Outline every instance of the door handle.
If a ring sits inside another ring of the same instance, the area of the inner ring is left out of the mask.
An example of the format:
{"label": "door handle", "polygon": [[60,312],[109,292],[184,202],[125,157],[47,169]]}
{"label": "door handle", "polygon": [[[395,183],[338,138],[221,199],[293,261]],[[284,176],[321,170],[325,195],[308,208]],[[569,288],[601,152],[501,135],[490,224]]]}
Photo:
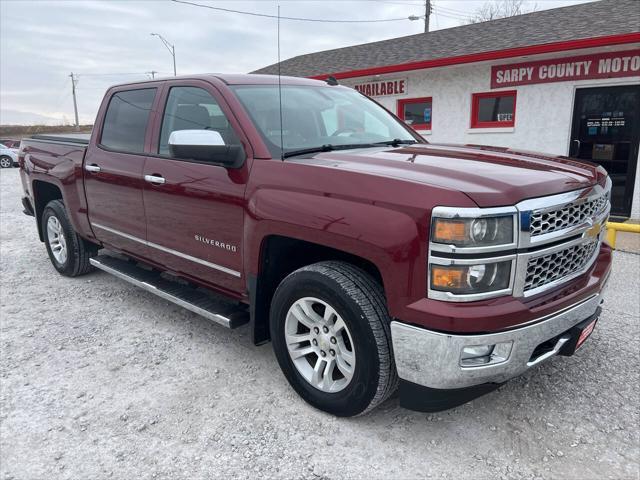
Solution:
{"label": "door handle", "polygon": [[101,170],[101,169],[98,165],[94,164],[89,164],[91,165],[85,165],[85,170],[89,172],[95,173],[99,173]]}
{"label": "door handle", "polygon": [[166,181],[165,178],[157,174],[153,174],[155,175],[146,175],[144,176],[144,180],[149,183],[156,185],[160,185],[165,184]]}

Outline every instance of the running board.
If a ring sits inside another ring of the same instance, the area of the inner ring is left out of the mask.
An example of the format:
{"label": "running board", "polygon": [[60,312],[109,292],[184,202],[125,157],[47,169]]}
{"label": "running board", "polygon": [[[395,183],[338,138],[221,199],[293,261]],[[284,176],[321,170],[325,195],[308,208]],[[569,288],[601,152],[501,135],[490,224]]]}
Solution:
{"label": "running board", "polygon": [[132,261],[104,255],[90,258],[90,263],[95,267],[135,285],[162,298],[224,326],[233,329],[249,322],[249,313],[241,303],[235,303],[206,290],[176,281],[169,280],[156,271],[142,267]]}

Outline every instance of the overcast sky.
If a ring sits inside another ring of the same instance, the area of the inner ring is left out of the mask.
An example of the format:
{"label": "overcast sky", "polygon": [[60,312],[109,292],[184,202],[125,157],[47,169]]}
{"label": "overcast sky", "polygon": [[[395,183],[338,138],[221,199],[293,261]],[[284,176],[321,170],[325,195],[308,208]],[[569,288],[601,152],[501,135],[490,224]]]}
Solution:
{"label": "overcast sky", "polygon": [[[172,74],[172,57],[157,37],[150,36],[150,32],[158,32],[175,44],[178,74],[214,72],[245,73],[277,61],[276,20],[210,10],[163,0],[44,1],[0,0],[0,124],[73,123],[70,71],[79,74],[77,97],[81,123],[92,123],[104,91],[109,85],[148,78],[145,72],[158,71],[162,77]],[[281,15],[310,18],[367,20],[400,18],[424,14],[424,0],[302,0],[222,1],[190,0],[213,6],[276,15],[277,5],[281,4]],[[307,53],[423,32],[424,22],[406,20],[383,23],[357,24],[314,23],[283,20],[281,24],[281,54],[283,59]],[[482,4],[483,0],[434,0],[431,30],[458,26]],[[534,0],[527,2],[528,9],[536,5],[538,10],[585,2],[586,0]]]}

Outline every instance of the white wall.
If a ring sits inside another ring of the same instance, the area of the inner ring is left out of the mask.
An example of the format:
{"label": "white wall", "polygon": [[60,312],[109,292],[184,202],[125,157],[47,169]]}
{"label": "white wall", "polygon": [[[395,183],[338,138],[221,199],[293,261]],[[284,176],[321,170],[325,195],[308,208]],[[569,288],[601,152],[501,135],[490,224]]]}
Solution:
{"label": "white wall", "polygon": [[[492,91],[490,87],[490,72],[492,64],[506,64],[548,58],[577,55],[605,50],[599,48],[568,53],[502,60],[497,62],[437,68],[372,77],[363,77],[342,80],[341,83],[350,86],[369,81],[404,78],[408,80],[407,94],[399,96],[379,97],[375,99],[394,112],[397,111],[397,100],[401,98],[432,97],[432,131],[423,133],[428,141],[436,143],[465,143],[504,146],[559,155],[568,155],[575,89],[581,87],[604,86],[640,83],[640,76],[621,79],[608,79],[550,83],[512,87],[498,90],[517,90],[515,127],[504,129],[470,129],[472,94]],[[635,183],[632,217],[640,219],[640,187],[638,181],[640,170],[639,166]],[[627,48],[633,48],[639,45],[632,45]]]}

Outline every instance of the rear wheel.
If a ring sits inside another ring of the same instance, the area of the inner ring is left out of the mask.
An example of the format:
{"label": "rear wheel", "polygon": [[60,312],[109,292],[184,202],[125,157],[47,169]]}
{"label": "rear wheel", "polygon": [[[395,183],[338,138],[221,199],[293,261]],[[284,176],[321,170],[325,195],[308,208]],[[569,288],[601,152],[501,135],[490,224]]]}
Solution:
{"label": "rear wheel", "polygon": [[97,253],[97,246],[83,239],[74,231],[67,214],[65,206],[61,200],[53,200],[46,205],[42,217],[42,229],[47,250],[50,260],[56,270],[63,275],[72,277],[84,274],[94,269],[89,262],[90,257]]}
{"label": "rear wheel", "polygon": [[271,310],[271,338],[278,361],[289,383],[306,401],[315,407],[338,416],[351,416],[365,413],[389,397],[397,386],[397,377],[391,349],[390,322],[382,289],[366,272],[344,262],[330,261],[303,267],[285,278],[274,295]]}
{"label": "rear wheel", "polygon": [[13,161],[10,157],[6,156],[1,156],[0,159],[0,168],[11,168],[13,165]]}

